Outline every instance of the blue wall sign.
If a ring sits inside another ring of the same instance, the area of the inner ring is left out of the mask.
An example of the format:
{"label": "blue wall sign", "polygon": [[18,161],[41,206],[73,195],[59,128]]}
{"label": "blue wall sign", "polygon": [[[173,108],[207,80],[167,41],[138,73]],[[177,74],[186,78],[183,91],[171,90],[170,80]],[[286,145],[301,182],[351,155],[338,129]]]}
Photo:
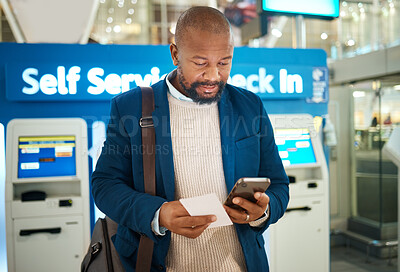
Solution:
{"label": "blue wall sign", "polygon": [[[149,46],[55,45],[48,44],[40,45],[0,44],[1,52],[14,51],[20,56],[16,59],[5,55],[2,64],[5,70],[5,81],[6,97],[8,101],[24,102],[45,101],[108,101],[114,96],[137,86],[148,86],[155,83],[161,79],[174,68],[170,59],[168,46]],[[257,94],[265,100],[293,100],[300,99],[304,102],[319,103],[327,100],[315,99],[316,92],[316,85],[328,86],[326,62],[326,55],[324,51],[313,49],[306,50],[296,49],[257,49],[244,47],[235,49],[232,71],[228,82],[234,85],[245,88]],[[324,75],[317,85],[315,79],[315,71],[317,67]],[[98,58],[93,58],[95,53]],[[66,60],[65,55],[70,55]]]}
{"label": "blue wall sign", "polygon": [[[164,78],[167,73],[174,68],[166,65],[160,69],[160,65],[151,67],[143,65],[104,65],[95,67],[79,64],[72,65],[43,63],[39,65],[32,65],[21,63],[6,64],[6,74],[13,79],[6,79],[6,87],[7,99],[11,101],[59,101],[78,100],[82,101],[95,100],[108,100],[113,96],[129,90],[137,86],[149,86]],[[313,67],[289,65],[282,66],[270,65],[261,66],[238,64],[233,67],[232,74],[228,82],[234,85],[245,88],[268,99],[298,99],[312,96],[312,79]]]}

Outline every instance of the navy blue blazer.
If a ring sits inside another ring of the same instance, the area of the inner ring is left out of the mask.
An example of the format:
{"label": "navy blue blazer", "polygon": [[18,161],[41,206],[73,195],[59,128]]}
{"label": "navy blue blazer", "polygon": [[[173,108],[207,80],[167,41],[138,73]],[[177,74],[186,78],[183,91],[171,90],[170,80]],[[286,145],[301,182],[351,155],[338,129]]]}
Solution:
{"label": "navy blue blazer", "polygon": [[[134,271],[140,235],[146,235],[155,241],[152,263],[152,271],[165,271],[165,261],[170,241],[170,231],[164,236],[158,236],[153,233],[151,223],[155,213],[165,201],[173,201],[175,192],[173,158],[166,80],[153,84],[155,104],[153,116],[156,134],[156,177],[157,197],[144,193],[142,152],[141,147],[141,130],[139,124],[142,108],[141,90],[137,88],[112,98],[110,119],[107,130],[107,137],[95,170],[92,176],[92,192],[95,202],[99,209],[119,224],[117,234],[112,238],[115,246],[127,271]],[[271,185],[266,192],[270,199],[270,217],[262,228],[254,228],[246,224],[235,224],[240,243],[242,247],[248,271],[269,271],[262,234],[269,225],[276,222],[285,212],[289,199],[288,179],[285,172],[276,146],[270,121],[259,97],[249,91],[227,84],[218,105],[219,111],[223,168],[228,193],[240,177],[270,177]]]}

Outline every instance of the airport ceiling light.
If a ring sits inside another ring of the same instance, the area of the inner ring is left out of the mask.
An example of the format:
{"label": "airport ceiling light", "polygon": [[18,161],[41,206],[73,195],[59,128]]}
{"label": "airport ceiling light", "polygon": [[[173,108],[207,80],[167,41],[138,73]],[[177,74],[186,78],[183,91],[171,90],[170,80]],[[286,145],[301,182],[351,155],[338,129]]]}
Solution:
{"label": "airport ceiling light", "polygon": [[18,42],[39,43],[87,43],[99,4],[99,0],[67,0],[0,0],[7,18],[11,26],[14,36],[19,37]]}

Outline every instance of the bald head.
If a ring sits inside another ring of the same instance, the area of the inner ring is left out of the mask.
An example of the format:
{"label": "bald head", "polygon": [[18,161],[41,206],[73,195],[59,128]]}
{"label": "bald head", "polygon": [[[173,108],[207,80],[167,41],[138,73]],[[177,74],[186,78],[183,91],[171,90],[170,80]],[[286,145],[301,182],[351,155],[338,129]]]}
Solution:
{"label": "bald head", "polygon": [[188,32],[199,30],[202,31],[206,31],[215,34],[227,35],[228,33],[233,38],[229,21],[227,19],[220,11],[214,8],[202,6],[194,7],[189,9],[182,13],[177,22],[175,34],[175,42],[178,48],[184,43],[186,37]]}

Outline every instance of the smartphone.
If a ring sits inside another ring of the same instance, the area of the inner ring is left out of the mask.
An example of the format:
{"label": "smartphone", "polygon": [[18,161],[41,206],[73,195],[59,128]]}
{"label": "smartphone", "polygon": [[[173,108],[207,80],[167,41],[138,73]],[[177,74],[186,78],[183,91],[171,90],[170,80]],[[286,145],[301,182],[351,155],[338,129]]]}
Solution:
{"label": "smartphone", "polygon": [[260,192],[264,193],[267,189],[271,183],[269,178],[263,177],[243,177],[238,180],[233,188],[229,194],[224,204],[225,205],[235,209],[243,209],[237,205],[232,203],[233,197],[241,197],[246,199],[252,202],[256,203],[258,201],[254,197],[255,192]]}

